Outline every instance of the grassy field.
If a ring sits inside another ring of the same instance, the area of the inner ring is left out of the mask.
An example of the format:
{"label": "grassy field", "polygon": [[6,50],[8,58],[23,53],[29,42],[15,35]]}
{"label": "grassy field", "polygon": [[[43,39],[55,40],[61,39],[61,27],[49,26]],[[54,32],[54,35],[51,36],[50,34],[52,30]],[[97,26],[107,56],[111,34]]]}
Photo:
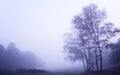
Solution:
{"label": "grassy field", "polygon": [[0,72],[0,75],[120,75],[120,72],[119,72],[106,71],[102,72],[94,72],[80,73],[70,73],[56,72]]}
{"label": "grassy field", "polygon": [[81,75],[77,73],[61,73],[55,72],[57,73],[48,72],[46,73],[0,73],[0,75]]}

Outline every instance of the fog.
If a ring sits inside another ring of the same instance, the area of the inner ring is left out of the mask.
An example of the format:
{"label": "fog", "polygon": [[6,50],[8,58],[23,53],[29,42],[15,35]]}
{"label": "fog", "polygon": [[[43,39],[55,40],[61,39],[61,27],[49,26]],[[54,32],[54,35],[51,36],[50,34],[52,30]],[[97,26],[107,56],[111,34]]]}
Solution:
{"label": "fog", "polygon": [[0,71],[3,70],[1,71],[7,70],[11,70],[12,71],[22,69],[41,69],[43,66],[43,62],[39,59],[37,59],[35,55],[33,53],[26,51],[28,52],[22,52],[16,47],[14,43],[10,43],[6,49],[3,45],[0,45]]}
{"label": "fog", "polygon": [[[118,16],[120,12],[120,9],[118,9],[119,5],[119,1],[117,0],[71,0],[25,0],[0,0],[0,44],[3,44],[6,48],[11,42],[15,43],[16,47],[22,52],[26,52],[29,51],[36,55],[36,57],[40,59],[43,63],[44,61],[44,69],[51,70],[64,70],[76,68],[80,69],[82,66],[81,62],[79,62],[73,63],[64,59],[65,57],[65,53],[63,49],[64,43],[63,37],[66,32],[70,31],[72,24],[71,25],[72,20],[75,15],[80,13],[83,7],[89,4],[89,3],[93,3],[97,4],[100,8],[105,8],[107,12],[108,17],[108,21],[112,21],[116,26],[119,26],[120,22],[120,20],[119,22],[120,17]],[[113,40],[112,40],[113,42],[115,41]]]}

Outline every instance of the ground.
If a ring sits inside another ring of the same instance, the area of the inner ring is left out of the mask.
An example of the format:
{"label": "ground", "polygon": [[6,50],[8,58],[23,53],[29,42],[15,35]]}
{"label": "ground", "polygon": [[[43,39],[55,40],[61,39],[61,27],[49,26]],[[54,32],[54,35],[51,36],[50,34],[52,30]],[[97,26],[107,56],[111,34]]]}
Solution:
{"label": "ground", "polygon": [[28,72],[0,72],[0,75],[120,75],[120,72],[104,71],[105,72],[90,72],[76,73],[67,73],[63,72],[65,73],[61,72],[46,72],[48,71],[43,72],[31,71],[33,72],[29,71],[30,72],[26,71]]}

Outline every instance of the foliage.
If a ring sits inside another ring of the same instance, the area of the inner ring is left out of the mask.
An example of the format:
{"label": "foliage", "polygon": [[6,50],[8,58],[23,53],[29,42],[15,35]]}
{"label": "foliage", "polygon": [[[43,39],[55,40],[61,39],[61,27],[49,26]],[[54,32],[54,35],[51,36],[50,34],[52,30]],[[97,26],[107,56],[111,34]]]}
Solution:
{"label": "foliage", "polygon": [[16,47],[14,43],[10,43],[7,48],[3,48],[5,47],[2,45],[0,45],[0,70],[14,70],[22,68],[29,68],[27,69],[32,68],[36,68],[38,63],[37,64],[37,60],[34,54],[30,52],[23,52],[25,53],[19,52],[21,51],[17,48]]}
{"label": "foliage", "polygon": [[83,8],[83,12],[80,14],[74,17],[73,22],[73,29],[74,29],[73,33],[67,33],[65,39],[65,44],[64,48],[67,52],[68,54],[68,58],[69,58],[74,61],[78,61],[82,60],[84,67],[85,71],[101,71],[103,67],[102,68],[103,59],[102,55],[104,50],[105,50],[106,44],[107,46],[110,42],[109,39],[110,39],[116,35],[119,30],[119,29],[114,27],[113,23],[104,21],[107,19],[107,18],[105,10],[98,10],[98,9],[97,5],[93,4],[91,4]]}
{"label": "foliage", "polygon": [[112,64],[120,64],[120,41],[119,39],[117,43],[113,43],[109,44],[109,46],[111,49],[111,53],[110,58],[111,56],[110,61]]}

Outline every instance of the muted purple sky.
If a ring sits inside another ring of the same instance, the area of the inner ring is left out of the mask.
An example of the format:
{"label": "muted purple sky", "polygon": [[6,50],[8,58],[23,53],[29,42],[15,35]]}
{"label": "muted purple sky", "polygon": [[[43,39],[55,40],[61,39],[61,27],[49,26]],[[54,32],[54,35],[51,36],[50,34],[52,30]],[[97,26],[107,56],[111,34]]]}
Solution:
{"label": "muted purple sky", "polygon": [[65,54],[63,50],[64,41],[63,39],[63,35],[70,30],[71,24],[72,26],[71,22],[74,16],[82,12],[82,8],[90,3],[94,3],[98,5],[100,9],[106,9],[108,16],[108,21],[112,21],[116,26],[119,26],[120,22],[120,17],[119,13],[120,13],[119,5],[119,0],[0,0],[0,44],[4,44],[6,47],[10,42],[14,42],[18,48],[22,51],[30,51],[34,53],[44,61],[46,65],[45,68],[50,69],[58,69],[74,67],[78,66],[79,67],[78,64],[79,63],[72,64],[74,63],[67,62],[64,60]]}

